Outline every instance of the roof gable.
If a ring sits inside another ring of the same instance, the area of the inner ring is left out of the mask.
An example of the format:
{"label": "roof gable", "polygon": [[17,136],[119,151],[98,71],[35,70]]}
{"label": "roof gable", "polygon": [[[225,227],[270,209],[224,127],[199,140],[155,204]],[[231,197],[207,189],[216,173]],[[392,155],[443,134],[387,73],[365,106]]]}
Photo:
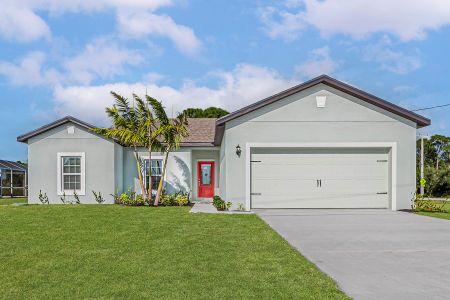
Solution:
{"label": "roof gable", "polygon": [[240,109],[230,114],[218,119],[216,123],[218,126],[222,126],[227,122],[249,113],[263,107],[297,93],[319,84],[324,84],[349,95],[353,96],[366,102],[409,120],[417,124],[418,127],[422,127],[430,125],[431,123],[430,119],[424,117],[387,101],[365,92],[347,84],[325,75],[320,76],[293,87]]}

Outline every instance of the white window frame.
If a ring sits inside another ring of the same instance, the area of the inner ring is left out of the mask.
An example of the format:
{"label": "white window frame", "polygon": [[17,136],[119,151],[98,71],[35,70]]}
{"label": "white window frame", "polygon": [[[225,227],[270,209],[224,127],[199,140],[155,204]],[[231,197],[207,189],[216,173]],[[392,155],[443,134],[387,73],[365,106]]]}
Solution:
{"label": "white window frame", "polygon": [[73,156],[80,157],[81,171],[81,175],[80,190],[76,190],[76,193],[81,196],[84,196],[85,194],[85,152],[58,152],[57,155],[57,194],[60,196],[64,195],[63,194],[71,196],[74,195],[74,191],[64,190],[62,186],[62,174],[63,176],[62,167],[62,158],[65,157]]}
{"label": "white window frame", "polygon": [[[153,155],[153,153],[151,159],[154,160],[161,160],[162,162],[161,172],[163,169],[163,168],[165,160],[165,156],[157,155]],[[145,162],[144,165],[144,184],[145,190],[148,190],[146,178],[147,176],[147,170],[145,167]],[[141,158],[143,161],[147,161],[149,160],[149,156],[141,156]],[[165,176],[166,178],[166,174],[164,174],[163,179],[163,189],[165,184],[166,181]],[[153,189],[152,189],[152,191],[157,191]],[[151,174],[150,175],[151,177]]]}

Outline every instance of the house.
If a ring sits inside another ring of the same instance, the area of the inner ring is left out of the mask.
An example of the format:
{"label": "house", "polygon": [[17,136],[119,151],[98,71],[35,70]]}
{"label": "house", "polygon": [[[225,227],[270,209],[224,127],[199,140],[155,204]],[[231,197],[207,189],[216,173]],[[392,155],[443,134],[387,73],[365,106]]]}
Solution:
{"label": "house", "polygon": [[[409,208],[416,186],[416,129],[430,125],[430,120],[330,77],[323,75],[243,108],[219,119],[189,119],[189,137],[184,140],[180,149],[169,156],[165,187],[168,192],[191,191],[193,200],[208,199],[217,194],[236,205],[242,203],[246,209],[259,208],[388,208],[394,210]],[[58,203],[60,194],[70,195],[75,188],[83,203],[94,203],[91,191],[100,191],[104,196],[130,189],[139,190],[136,168],[132,150],[89,131],[93,126],[72,117],[66,117],[18,137],[18,141],[28,143],[29,181],[29,203],[39,203],[38,196],[40,190],[47,193],[52,203]],[[146,177],[160,178],[163,156],[159,153],[152,153],[152,167],[146,173]],[[146,149],[140,149],[140,155],[145,159]],[[113,198],[108,195],[106,203],[113,203]]]}

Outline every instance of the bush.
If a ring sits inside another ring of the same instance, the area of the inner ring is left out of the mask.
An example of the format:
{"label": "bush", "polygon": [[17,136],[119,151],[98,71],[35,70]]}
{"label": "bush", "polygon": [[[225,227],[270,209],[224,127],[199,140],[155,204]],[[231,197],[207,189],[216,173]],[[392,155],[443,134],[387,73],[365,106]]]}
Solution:
{"label": "bush", "polygon": [[213,204],[216,208],[217,210],[222,211],[229,210],[232,204],[231,202],[225,202],[221,197],[216,195],[216,196],[213,197]]}
{"label": "bush", "polygon": [[417,194],[416,193],[412,200],[412,209],[417,212],[419,211],[434,212],[444,212],[444,206],[446,205],[446,201],[434,201],[423,195]]}
{"label": "bush", "polygon": [[102,197],[101,192],[95,193],[97,192],[93,191],[92,192],[97,203],[100,204],[104,202],[106,200]]}
{"label": "bush", "polygon": [[176,203],[180,206],[185,206],[189,204],[189,199],[187,195],[177,195],[176,198]]}
{"label": "bush", "polygon": [[160,201],[160,205],[163,206],[172,206],[177,204],[176,199],[176,195],[172,194],[161,194]]}
{"label": "bush", "polygon": [[145,201],[142,195],[134,193],[130,189],[128,193],[122,193],[119,197],[115,196],[116,202],[117,203],[128,206],[141,206],[145,205]]}

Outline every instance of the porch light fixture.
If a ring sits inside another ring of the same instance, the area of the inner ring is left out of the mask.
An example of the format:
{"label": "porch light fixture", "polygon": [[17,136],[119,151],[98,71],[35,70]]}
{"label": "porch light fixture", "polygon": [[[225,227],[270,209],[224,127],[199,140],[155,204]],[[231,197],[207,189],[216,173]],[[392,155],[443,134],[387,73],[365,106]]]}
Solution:
{"label": "porch light fixture", "polygon": [[241,155],[241,151],[242,153],[241,148],[239,144],[236,146],[236,154],[239,158]]}

